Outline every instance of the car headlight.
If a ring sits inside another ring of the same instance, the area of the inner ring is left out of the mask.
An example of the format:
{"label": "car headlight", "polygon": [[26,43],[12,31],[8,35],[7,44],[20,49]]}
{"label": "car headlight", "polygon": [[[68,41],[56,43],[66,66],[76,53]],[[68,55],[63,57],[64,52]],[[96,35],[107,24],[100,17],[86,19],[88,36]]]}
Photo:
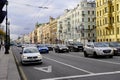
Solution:
{"label": "car headlight", "polygon": [[103,51],[104,50],[98,49],[95,50],[99,51]]}
{"label": "car headlight", "polygon": [[26,56],[22,56],[22,58],[27,59],[27,57]]}
{"label": "car headlight", "polygon": [[38,55],[38,58],[42,58],[42,56],[40,55]]}
{"label": "car headlight", "polygon": [[61,47],[60,49],[62,49]]}
{"label": "car headlight", "polygon": [[116,51],[118,49],[114,48],[112,49]]}
{"label": "car headlight", "polygon": [[76,48],[78,48],[78,46],[73,46]]}

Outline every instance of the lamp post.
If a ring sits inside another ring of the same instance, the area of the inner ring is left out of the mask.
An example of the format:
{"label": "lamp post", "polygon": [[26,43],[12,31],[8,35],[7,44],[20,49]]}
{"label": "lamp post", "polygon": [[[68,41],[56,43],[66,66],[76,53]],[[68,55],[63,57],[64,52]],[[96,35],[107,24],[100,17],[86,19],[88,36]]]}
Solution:
{"label": "lamp post", "polygon": [[7,15],[8,11],[7,8],[8,10],[8,1],[6,1],[6,29],[5,42],[5,54],[9,54],[10,43],[10,39],[8,38],[10,38],[8,32],[8,13]]}

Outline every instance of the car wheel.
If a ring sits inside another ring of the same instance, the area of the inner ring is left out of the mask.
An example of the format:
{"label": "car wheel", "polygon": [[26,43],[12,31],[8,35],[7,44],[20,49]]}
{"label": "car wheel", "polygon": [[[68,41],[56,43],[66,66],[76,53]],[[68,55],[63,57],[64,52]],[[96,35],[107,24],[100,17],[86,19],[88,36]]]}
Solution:
{"label": "car wheel", "polygon": [[109,58],[113,58],[112,54],[111,56],[110,54]]}
{"label": "car wheel", "polygon": [[93,54],[93,57],[96,57],[94,58],[98,57],[97,53],[95,51]]}
{"label": "car wheel", "polygon": [[86,51],[84,51],[84,57],[88,57],[88,55]]}
{"label": "car wheel", "polygon": [[55,53],[57,53],[57,50],[55,50]]}

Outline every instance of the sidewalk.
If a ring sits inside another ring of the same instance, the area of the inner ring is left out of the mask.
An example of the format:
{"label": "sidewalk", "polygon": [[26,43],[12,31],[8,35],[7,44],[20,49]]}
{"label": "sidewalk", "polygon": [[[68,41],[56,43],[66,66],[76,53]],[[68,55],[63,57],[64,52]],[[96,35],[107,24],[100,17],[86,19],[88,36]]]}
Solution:
{"label": "sidewalk", "polygon": [[0,53],[0,80],[20,80],[20,78],[17,68],[13,55],[11,52],[12,51],[8,51],[11,53],[7,54],[4,54],[4,50],[5,49],[1,48]]}

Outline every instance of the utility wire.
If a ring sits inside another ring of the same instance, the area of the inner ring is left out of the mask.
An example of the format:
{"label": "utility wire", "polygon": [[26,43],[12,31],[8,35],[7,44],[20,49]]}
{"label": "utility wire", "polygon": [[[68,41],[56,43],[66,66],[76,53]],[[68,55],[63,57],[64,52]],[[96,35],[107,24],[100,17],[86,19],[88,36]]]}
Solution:
{"label": "utility wire", "polygon": [[38,6],[36,6],[29,4],[20,3],[12,1],[8,1],[14,3],[21,5],[23,5],[31,7],[39,8],[44,9],[48,9],[48,7]]}

